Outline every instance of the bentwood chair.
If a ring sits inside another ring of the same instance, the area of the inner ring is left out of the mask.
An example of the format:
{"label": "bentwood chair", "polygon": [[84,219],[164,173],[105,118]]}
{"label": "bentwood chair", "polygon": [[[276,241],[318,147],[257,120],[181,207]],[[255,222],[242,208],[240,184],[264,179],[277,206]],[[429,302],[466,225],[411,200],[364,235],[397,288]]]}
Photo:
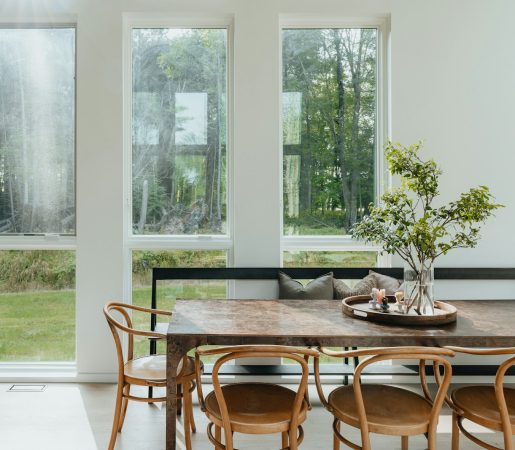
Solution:
{"label": "bentwood chair", "polygon": [[[234,433],[253,434],[257,435],[281,433],[281,450],[297,450],[303,439],[304,433],[301,424],[306,420],[309,404],[306,394],[309,371],[307,362],[309,357],[318,358],[318,351],[306,348],[293,348],[285,346],[232,346],[220,348],[198,348],[196,354],[196,369],[198,389],[201,408],[205,413],[209,421],[207,435],[216,450],[234,450]],[[279,357],[291,360],[299,364],[301,368],[301,378],[296,391],[276,384],[246,382],[221,385],[219,377],[220,368],[227,362],[247,357],[258,358]],[[213,390],[204,399],[201,382],[201,363],[200,356],[221,355],[213,367],[212,376]],[[222,441],[222,429],[224,433],[224,441]]]}
{"label": "bentwood chair", "polygon": [[486,428],[503,433],[504,450],[515,450],[513,439],[515,432],[515,389],[504,386],[504,378],[509,368],[515,365],[515,348],[483,349],[452,347],[446,347],[456,352],[482,356],[487,355],[512,355],[498,367],[494,386],[482,385],[460,387],[452,391],[450,405],[453,410],[452,450],[458,450],[460,430],[468,438],[481,447],[490,450],[501,450],[500,448],[487,443],[479,439],[464,428],[463,420],[467,419]]}
{"label": "bentwood chair", "polygon": [[[344,352],[336,352],[323,348],[319,350],[326,355],[340,358],[367,356],[356,368],[354,374],[353,385],[340,387],[332,391],[326,400],[321,386],[319,364],[318,358],[314,360],[315,381],[320,400],[326,409],[333,414],[333,450],[339,450],[341,442],[354,450],[371,450],[370,433],[375,433],[401,437],[402,450],[407,450],[409,436],[426,434],[428,441],[428,450],[436,450],[436,430],[439,416],[451,379],[452,367],[446,358],[454,355],[453,351],[448,349],[425,347],[399,347],[395,348],[375,348]],[[363,384],[361,379],[364,369],[372,364],[385,360],[418,360],[424,396],[399,387],[377,384]],[[440,383],[436,396],[432,399],[426,384],[425,371],[425,361],[432,361],[437,371],[443,365],[444,373],[438,377]],[[360,429],[361,435],[361,445],[355,444],[342,435],[341,423]]]}
{"label": "bentwood chair", "polygon": [[[170,316],[171,312],[161,310],[145,308],[122,303],[110,302],[105,305],[104,313],[114,338],[117,353],[118,365],[118,382],[116,403],[112,430],[108,450],[114,450],[117,434],[122,429],[127,408],[128,400],[150,403],[166,401],[166,397],[153,398],[136,396],[130,394],[131,385],[136,385],[148,387],[166,387],[166,355],[150,355],[134,358],[134,336],[142,336],[155,339],[165,339],[166,335],[159,333],[134,329],[129,311],[135,311],[166,316]],[[196,432],[194,420],[191,395],[196,386],[195,379],[195,363],[193,358],[185,356],[180,363],[178,371],[177,384],[182,386],[182,390],[185,444],[187,450],[191,450],[191,432]],[[128,337],[128,345],[126,357],[124,357],[120,332],[127,333]],[[113,314],[115,311],[123,321],[119,321]]]}

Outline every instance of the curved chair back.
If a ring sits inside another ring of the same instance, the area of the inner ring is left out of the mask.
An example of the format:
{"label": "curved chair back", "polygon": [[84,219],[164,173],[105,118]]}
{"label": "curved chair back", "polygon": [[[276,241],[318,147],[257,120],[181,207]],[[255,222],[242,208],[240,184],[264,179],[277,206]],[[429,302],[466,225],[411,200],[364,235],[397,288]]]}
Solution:
{"label": "curved chair back", "polygon": [[226,448],[231,449],[233,448],[232,428],[228,408],[223,393],[222,387],[219,378],[219,373],[222,366],[230,361],[245,358],[282,358],[291,360],[299,364],[301,368],[301,376],[295,397],[291,413],[290,430],[290,436],[296,435],[297,429],[299,425],[298,420],[303,401],[307,398],[307,385],[309,373],[308,360],[310,356],[317,359],[319,354],[317,350],[306,348],[294,348],[286,346],[278,346],[274,345],[264,346],[231,346],[219,348],[205,349],[197,349],[196,356],[197,379],[198,392],[202,410],[206,410],[202,391],[199,368],[200,366],[200,356],[215,355],[222,355],[215,363],[213,367],[212,374],[213,389],[219,406],[226,441],[225,442]]}
{"label": "curved chair back", "polygon": [[[117,354],[119,373],[123,375],[123,367],[126,362],[133,359],[134,355],[134,336],[143,336],[158,339],[165,339],[166,335],[155,332],[134,329],[130,312],[135,311],[170,316],[171,312],[162,310],[150,309],[118,302],[109,302],[104,307],[103,311],[114,338]],[[126,333],[128,337],[128,341],[126,357],[124,357],[123,346],[121,337],[121,333]],[[121,316],[121,321],[114,315],[115,312]]]}
{"label": "curved chair back", "polygon": [[513,450],[514,448],[513,442],[511,437],[514,433],[513,427],[512,427],[508,408],[504,392],[504,378],[509,368],[515,365],[515,356],[503,362],[497,370],[495,382],[495,391],[500,413],[502,425],[505,444],[505,449],[509,450]]}
{"label": "curved chair back", "polygon": [[[515,450],[515,446],[512,437],[515,430],[512,428],[508,407],[505,396],[504,390],[504,380],[507,372],[511,367],[515,365],[515,347],[497,348],[486,349],[482,348],[468,348],[449,346],[447,348],[459,353],[483,356],[494,356],[511,355],[508,359],[501,363],[496,373],[495,382],[495,394],[500,415],[504,440],[504,450]],[[461,411],[448,399],[449,404],[459,415]],[[470,433],[466,432],[467,436],[473,440],[478,439],[470,435]]]}
{"label": "curved chair back", "polygon": [[[430,360],[437,369],[441,366],[444,370],[443,375],[438,369],[439,380],[438,390],[434,398],[428,397],[429,393],[427,386],[423,389],[425,394],[427,390],[426,399],[433,403],[427,433],[430,441],[436,437],[436,429],[440,412],[450,384],[452,375],[452,366],[446,358],[454,356],[454,352],[450,349],[433,347],[384,347],[382,348],[373,348],[344,352],[337,352],[327,349],[321,349],[321,352],[330,356],[341,357],[367,357],[355,368],[353,385],[355,402],[358,414],[363,448],[370,448],[369,426],[361,388],[362,383],[361,379],[364,369],[372,364],[390,360],[418,360],[420,367],[424,366],[423,362]],[[320,381],[319,362],[315,359],[315,376],[317,391],[322,402],[329,411],[333,411],[325,398]]]}

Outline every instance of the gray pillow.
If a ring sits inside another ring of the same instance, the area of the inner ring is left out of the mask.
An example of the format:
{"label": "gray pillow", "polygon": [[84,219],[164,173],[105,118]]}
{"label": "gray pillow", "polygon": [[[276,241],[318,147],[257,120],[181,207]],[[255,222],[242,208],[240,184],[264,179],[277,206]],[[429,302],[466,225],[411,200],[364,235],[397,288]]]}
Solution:
{"label": "gray pillow", "polygon": [[374,287],[377,287],[375,277],[369,274],[364,278],[358,282],[354,288],[351,288],[345,283],[341,280],[337,279],[333,279],[334,299],[343,299],[351,296],[360,295],[369,295]]}
{"label": "gray pillow", "polygon": [[279,299],[333,299],[333,273],[330,272],[315,279],[310,282],[305,286],[298,281],[293,279],[283,272],[279,271]]}
{"label": "gray pillow", "polygon": [[371,270],[370,270],[368,275],[374,277],[376,284],[377,289],[385,289],[387,295],[392,295],[396,292],[399,291],[402,283],[402,281],[392,277],[386,275],[380,274]]}

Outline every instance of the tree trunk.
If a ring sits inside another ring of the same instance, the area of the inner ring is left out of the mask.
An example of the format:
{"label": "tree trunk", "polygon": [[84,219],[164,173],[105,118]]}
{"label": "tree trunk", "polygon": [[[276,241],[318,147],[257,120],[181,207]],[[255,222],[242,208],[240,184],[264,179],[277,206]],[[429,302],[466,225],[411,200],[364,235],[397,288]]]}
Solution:
{"label": "tree trunk", "polygon": [[27,123],[25,105],[25,91],[20,61],[17,59],[18,82],[20,98],[21,125],[21,132],[20,134],[21,138],[23,173],[23,194],[20,229],[17,231],[24,232],[32,231],[26,227],[29,222],[30,224],[30,217],[27,217],[29,210],[28,206],[29,202],[29,173],[28,169],[29,165],[29,161],[27,141]]}
{"label": "tree trunk", "polygon": [[[342,209],[350,209],[351,198],[351,194],[346,173],[351,171],[347,166],[347,158],[345,158],[345,131],[344,127],[345,107],[345,91],[343,65],[342,44],[342,39],[339,30],[332,30],[333,36],[333,40],[336,52],[337,63],[336,70],[336,77],[338,93],[337,129],[336,132],[336,146],[339,157],[341,176]],[[349,221],[349,212],[348,210],[345,218],[345,222],[348,227]]]}
{"label": "tree trunk", "polygon": [[[348,227],[350,227],[357,221],[357,201],[359,194],[358,190],[359,186],[359,164],[358,166],[360,148],[359,143],[359,123],[361,111],[361,99],[362,91],[361,87],[362,77],[363,43],[363,31],[361,29],[358,49],[357,60],[353,55],[347,54],[348,60],[353,62],[351,65],[351,81],[354,97],[352,116],[351,146],[351,159],[354,163],[351,175],[351,194],[350,211],[348,211]],[[347,48],[351,49],[350,44]]]}
{"label": "tree trunk", "polygon": [[223,90],[221,70],[225,70],[221,63],[219,54],[217,54],[217,134],[217,143],[215,159],[216,165],[216,180],[215,203],[214,219],[213,228],[217,231],[221,231],[222,225],[222,208],[221,206],[222,200],[222,133],[221,119],[222,111],[221,95],[220,94]]}
{"label": "tree trunk", "polygon": [[311,192],[312,190],[311,176],[312,172],[312,151],[310,139],[311,135],[311,121],[309,115],[309,99],[306,98],[305,118],[306,126],[306,132],[303,139],[301,139],[300,151],[301,165],[301,171],[299,191],[300,203],[300,209],[303,211],[309,211],[313,209]]}
{"label": "tree trunk", "polygon": [[146,223],[147,207],[148,203],[148,180],[144,180],[143,184],[142,193],[142,198],[140,214],[140,218],[138,226],[138,230],[139,234],[143,234],[145,225]]}

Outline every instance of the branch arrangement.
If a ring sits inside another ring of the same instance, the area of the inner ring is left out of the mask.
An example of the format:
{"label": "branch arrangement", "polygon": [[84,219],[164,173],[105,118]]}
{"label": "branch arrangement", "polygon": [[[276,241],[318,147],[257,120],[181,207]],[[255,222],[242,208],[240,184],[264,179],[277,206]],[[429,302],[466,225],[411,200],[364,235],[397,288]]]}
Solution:
{"label": "branch arrangement", "polygon": [[[422,286],[425,271],[432,266],[437,258],[453,249],[475,247],[479,241],[481,225],[502,205],[496,203],[487,186],[478,186],[460,195],[458,199],[442,206],[433,206],[433,201],[439,194],[439,176],[443,173],[434,160],[423,161],[418,154],[423,146],[421,142],[405,147],[398,143],[388,142],[385,149],[386,157],[391,174],[401,176],[401,187],[392,189],[381,197],[379,206],[370,205],[370,214],[353,228],[352,234],[355,239],[382,244],[382,251],[388,253],[397,253],[417,275],[418,286]],[[424,292],[410,293],[406,299],[408,310],[415,305],[417,313],[421,314],[421,303]]]}

